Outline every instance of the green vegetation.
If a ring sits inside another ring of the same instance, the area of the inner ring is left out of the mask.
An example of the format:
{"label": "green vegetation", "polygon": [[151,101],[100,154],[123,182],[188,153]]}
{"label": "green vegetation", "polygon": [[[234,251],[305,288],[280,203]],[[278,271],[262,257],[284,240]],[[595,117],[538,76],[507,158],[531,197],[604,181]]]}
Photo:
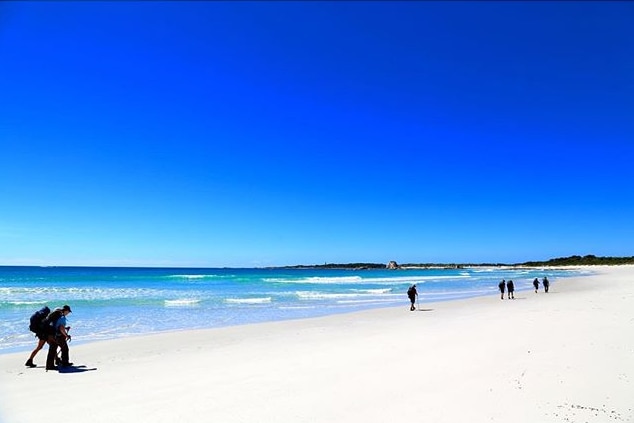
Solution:
{"label": "green vegetation", "polygon": [[[634,264],[634,256],[630,257],[599,257],[592,255],[583,256],[575,255],[570,257],[556,258],[545,261],[530,261],[522,263],[507,264],[502,263],[407,263],[398,265],[399,268],[417,267],[418,268],[453,268],[476,267],[519,266],[535,267],[562,266],[603,265],[611,265]],[[284,266],[282,268],[305,269],[349,269],[353,270],[374,269],[386,269],[386,263],[347,263],[343,264],[329,263],[325,263],[322,265],[306,265]]]}
{"label": "green vegetation", "polygon": [[630,257],[597,257],[593,255],[580,256],[576,255],[568,257],[551,259],[547,261],[533,261],[520,264],[526,266],[568,266],[591,265],[611,265],[634,264],[634,256]]}

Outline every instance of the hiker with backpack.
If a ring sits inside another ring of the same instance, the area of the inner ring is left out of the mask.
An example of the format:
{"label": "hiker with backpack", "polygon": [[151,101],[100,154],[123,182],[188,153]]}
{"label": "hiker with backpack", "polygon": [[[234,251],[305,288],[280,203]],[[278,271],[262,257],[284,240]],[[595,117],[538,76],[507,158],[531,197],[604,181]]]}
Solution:
{"label": "hiker with backpack", "polygon": [[535,288],[535,293],[538,293],[539,287],[539,282],[538,278],[535,278],[533,282],[534,290]]}
{"label": "hiker with backpack", "polygon": [[416,284],[414,284],[408,288],[407,294],[410,301],[411,302],[410,311],[414,311],[416,309],[415,306],[416,299],[418,296],[417,290],[416,288]]}
{"label": "hiker with backpack", "polygon": [[502,300],[504,299],[504,295],[505,291],[506,281],[503,279],[498,285],[499,290],[501,294],[501,298]]}
{"label": "hiker with backpack", "polygon": [[546,293],[550,292],[549,291],[549,282],[547,278],[548,277],[544,277],[542,282]]}
{"label": "hiker with backpack", "polygon": [[37,311],[31,316],[30,321],[29,329],[33,332],[38,339],[38,343],[35,349],[31,353],[29,358],[24,365],[31,368],[37,367],[37,365],[33,363],[33,360],[37,354],[43,347],[46,343],[48,337],[44,330],[44,321],[51,311],[47,305],[41,309]]}
{"label": "hiker with backpack", "polygon": [[512,280],[510,280],[506,282],[507,294],[507,299],[514,299],[514,284]]}
{"label": "hiker with backpack", "polygon": [[73,365],[69,361],[69,353],[68,342],[71,338],[66,330],[70,329],[66,327],[66,316],[73,311],[67,304],[61,308],[57,308],[46,317],[45,326],[47,330],[47,342],[49,345],[46,364],[46,370],[58,370],[58,366],[54,366],[57,355],[57,348],[61,348],[61,360],[60,367],[65,367]]}

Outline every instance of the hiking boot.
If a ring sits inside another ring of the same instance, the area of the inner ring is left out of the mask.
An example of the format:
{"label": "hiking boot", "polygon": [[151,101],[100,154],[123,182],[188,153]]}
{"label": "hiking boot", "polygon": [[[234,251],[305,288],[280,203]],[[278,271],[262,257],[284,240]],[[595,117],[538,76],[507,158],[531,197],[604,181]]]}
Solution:
{"label": "hiking boot", "polygon": [[53,367],[46,367],[46,371],[52,370],[50,371],[56,371],[60,369],[56,366],[51,366]]}
{"label": "hiking boot", "polygon": [[68,362],[66,363],[62,363],[58,366],[61,367],[69,367],[73,365],[73,363],[72,362]]}
{"label": "hiking boot", "polygon": [[25,364],[25,366],[32,368],[38,367],[37,366],[37,365],[33,363],[33,362],[30,358]]}

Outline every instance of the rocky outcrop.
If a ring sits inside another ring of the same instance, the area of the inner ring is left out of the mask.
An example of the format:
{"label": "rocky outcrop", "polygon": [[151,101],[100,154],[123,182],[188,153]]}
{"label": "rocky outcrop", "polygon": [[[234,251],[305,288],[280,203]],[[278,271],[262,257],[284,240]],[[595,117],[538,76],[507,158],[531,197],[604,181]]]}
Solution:
{"label": "rocky outcrop", "polygon": [[386,265],[386,269],[394,270],[399,268],[399,266],[396,261],[388,261],[390,262]]}

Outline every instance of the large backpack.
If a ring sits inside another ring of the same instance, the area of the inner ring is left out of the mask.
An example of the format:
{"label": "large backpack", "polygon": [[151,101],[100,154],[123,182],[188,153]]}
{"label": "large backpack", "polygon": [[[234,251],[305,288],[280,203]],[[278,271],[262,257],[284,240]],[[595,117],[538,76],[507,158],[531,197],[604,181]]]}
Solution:
{"label": "large backpack", "polygon": [[50,313],[50,310],[48,306],[44,306],[44,307],[32,314],[30,318],[29,330],[37,334],[42,333],[43,331],[43,323],[44,321]]}
{"label": "large backpack", "polygon": [[56,324],[59,319],[63,314],[63,309],[57,307],[54,311],[50,312],[42,322],[42,333],[49,335],[56,335]]}

